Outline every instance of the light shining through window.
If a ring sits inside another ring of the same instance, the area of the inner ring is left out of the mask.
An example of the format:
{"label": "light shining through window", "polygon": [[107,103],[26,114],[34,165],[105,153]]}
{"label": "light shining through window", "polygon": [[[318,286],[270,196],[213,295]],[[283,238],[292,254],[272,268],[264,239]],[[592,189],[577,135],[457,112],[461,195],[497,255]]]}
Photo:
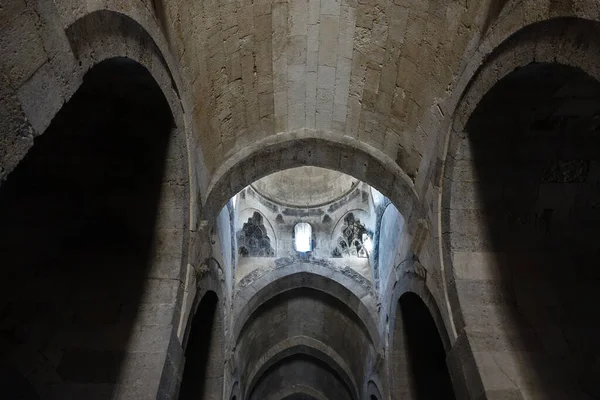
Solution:
{"label": "light shining through window", "polygon": [[301,252],[307,252],[312,251],[312,230],[311,226],[307,223],[298,223],[294,229],[295,243],[295,247],[296,251]]}

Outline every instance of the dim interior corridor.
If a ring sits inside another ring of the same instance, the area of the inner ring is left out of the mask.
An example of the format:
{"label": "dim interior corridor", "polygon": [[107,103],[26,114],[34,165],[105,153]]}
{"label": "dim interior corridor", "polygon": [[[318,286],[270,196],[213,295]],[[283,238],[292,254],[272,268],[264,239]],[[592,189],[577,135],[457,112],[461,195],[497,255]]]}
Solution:
{"label": "dim interior corridor", "polygon": [[600,9],[596,0],[485,1],[339,0],[230,1],[148,0],[0,0],[0,398],[12,400],[440,400],[591,400],[600,398],[600,323],[595,316],[600,301],[597,234],[600,220]]}

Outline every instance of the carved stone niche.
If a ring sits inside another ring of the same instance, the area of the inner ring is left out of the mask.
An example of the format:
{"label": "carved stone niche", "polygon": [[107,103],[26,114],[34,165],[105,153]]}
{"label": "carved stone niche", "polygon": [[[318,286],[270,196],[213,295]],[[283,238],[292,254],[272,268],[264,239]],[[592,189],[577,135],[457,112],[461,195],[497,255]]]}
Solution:
{"label": "carved stone niche", "polygon": [[266,228],[263,222],[263,218],[261,214],[257,212],[254,212],[253,216],[249,218],[247,222],[245,222],[241,230],[237,232],[238,252],[242,257],[275,257],[275,252],[271,245],[271,239],[268,237]]}
{"label": "carved stone niche", "polygon": [[351,211],[344,218],[340,235],[338,236],[336,246],[332,252],[332,257],[338,258],[347,257],[352,257],[367,258],[368,254],[363,243],[370,235],[368,231],[358,218],[357,219]]}

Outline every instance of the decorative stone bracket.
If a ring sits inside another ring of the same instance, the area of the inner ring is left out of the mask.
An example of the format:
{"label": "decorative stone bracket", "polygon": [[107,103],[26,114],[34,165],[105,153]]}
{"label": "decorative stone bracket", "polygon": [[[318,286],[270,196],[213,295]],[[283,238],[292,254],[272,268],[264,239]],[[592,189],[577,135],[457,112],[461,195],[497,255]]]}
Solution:
{"label": "decorative stone bracket", "polygon": [[399,264],[396,268],[400,276],[407,275],[411,275],[418,279],[426,281],[427,275],[427,270],[420,262],[417,256],[413,254],[412,256],[406,259]]}

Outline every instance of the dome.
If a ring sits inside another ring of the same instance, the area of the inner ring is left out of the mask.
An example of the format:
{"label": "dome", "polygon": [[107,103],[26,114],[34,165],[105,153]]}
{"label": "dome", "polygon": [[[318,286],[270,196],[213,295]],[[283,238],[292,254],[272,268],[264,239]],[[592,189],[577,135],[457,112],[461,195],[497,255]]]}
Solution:
{"label": "dome", "polygon": [[351,176],[332,170],[322,168],[305,166],[289,169],[269,175],[253,183],[252,187],[264,197],[274,202],[285,205],[297,207],[312,207],[330,203],[346,195],[358,185],[359,181]]}

